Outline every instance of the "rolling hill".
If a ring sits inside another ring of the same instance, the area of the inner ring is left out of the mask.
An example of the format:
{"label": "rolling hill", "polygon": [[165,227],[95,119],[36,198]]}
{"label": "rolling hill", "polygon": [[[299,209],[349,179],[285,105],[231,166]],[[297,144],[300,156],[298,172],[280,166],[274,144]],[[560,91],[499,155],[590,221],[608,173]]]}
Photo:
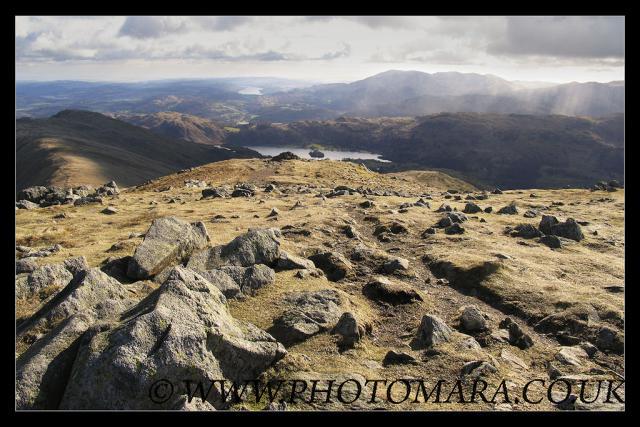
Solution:
{"label": "rolling hill", "polygon": [[16,124],[16,188],[20,189],[34,185],[54,185],[65,186],[86,184],[97,185],[113,179],[120,185],[126,186],[139,184],[147,180],[201,164],[239,157],[244,158],[261,157],[258,153],[246,149],[209,146],[162,137],[146,129],[96,113],[87,111],[65,110],[49,118],[43,119],[17,119]]}
{"label": "rolling hill", "polygon": [[200,144],[215,145],[221,145],[225,136],[223,128],[214,122],[203,118],[191,115],[174,112],[160,112],[149,114],[115,114],[113,118],[148,129],[157,134],[174,139],[179,139]]}

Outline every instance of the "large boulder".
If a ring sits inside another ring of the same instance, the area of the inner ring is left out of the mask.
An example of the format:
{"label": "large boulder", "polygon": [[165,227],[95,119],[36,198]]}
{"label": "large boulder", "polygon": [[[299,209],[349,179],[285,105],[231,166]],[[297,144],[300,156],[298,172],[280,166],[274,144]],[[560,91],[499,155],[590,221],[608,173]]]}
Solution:
{"label": "large boulder", "polygon": [[246,233],[239,236],[234,239],[226,245],[218,246],[206,249],[193,255],[189,260],[187,267],[200,271],[215,269],[228,265],[246,267],[256,264],[264,264],[268,266],[274,266],[280,257],[280,231],[276,229],[271,228],[267,229],[251,229]]}
{"label": "large boulder", "polygon": [[353,272],[353,267],[350,261],[346,259],[343,255],[337,252],[323,252],[310,256],[309,258],[314,264],[324,272],[329,280],[334,281],[338,281],[349,276]]}
{"label": "large boulder", "polygon": [[93,321],[90,316],[80,313],[66,320],[36,342],[16,360],[16,380],[15,384],[16,402],[16,408],[20,410],[45,409],[57,409],[65,389],[69,375],[75,359],[80,337],[89,328]]}
{"label": "large boulder", "polygon": [[120,283],[97,268],[93,268],[78,273],[67,285],[29,319],[19,324],[16,329],[17,335],[21,336],[34,327],[52,325],[56,324],[77,313],[82,313],[96,319],[107,319],[112,318],[132,306],[129,293]]}
{"label": "large boulder", "polygon": [[304,340],[318,333],[335,328],[343,312],[344,301],[338,291],[329,289],[317,291],[310,291],[290,294],[284,299],[289,307],[275,320],[273,325],[268,331],[287,346]]}
{"label": "large boulder", "polygon": [[[70,378],[60,404],[60,409],[174,409],[183,406],[186,390],[179,380],[194,378],[205,382],[222,379],[237,381],[253,379],[286,354],[285,348],[270,335],[249,323],[240,321],[232,317],[226,305],[226,299],[220,291],[200,275],[183,267],[176,267],[160,287],[123,316],[121,321],[111,324],[101,324],[91,328],[82,338]],[[161,379],[170,379],[176,386],[173,394],[165,402],[150,398],[151,386]],[[210,403],[215,406],[220,404],[214,391]]]}
{"label": "large boulder", "polygon": [[131,279],[146,279],[157,274],[167,267],[181,263],[189,257],[195,250],[204,248],[209,242],[209,237],[205,225],[201,222],[191,224],[174,217],[166,217],[154,220],[145,235],[144,241],[136,248],[135,252],[128,265],[127,274]]}
{"label": "large boulder", "polygon": [[62,264],[50,264],[39,267],[32,271],[26,279],[16,281],[16,298],[29,298],[46,290],[49,293],[57,291],[67,285],[73,278],[73,274]]}

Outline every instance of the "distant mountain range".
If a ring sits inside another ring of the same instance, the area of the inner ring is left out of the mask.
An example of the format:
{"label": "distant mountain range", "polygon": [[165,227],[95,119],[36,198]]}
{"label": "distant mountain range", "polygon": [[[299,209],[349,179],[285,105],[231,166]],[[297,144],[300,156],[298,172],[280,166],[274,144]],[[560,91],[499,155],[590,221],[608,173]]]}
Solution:
{"label": "distant mountain range", "polygon": [[164,137],[146,129],[93,112],[65,110],[47,119],[18,119],[16,123],[16,188],[20,189],[33,185],[53,185],[66,186],[86,184],[98,185],[113,179],[120,185],[127,186],[139,184],[149,179],[173,173],[181,169],[216,161],[237,158],[262,157],[257,153],[249,149],[212,146]]}
{"label": "distant mountain range", "polygon": [[540,82],[508,81],[497,76],[452,72],[430,74],[416,71],[388,71],[368,78],[350,83],[312,85],[308,82],[269,78],[231,78],[188,80],[172,80],[136,83],[108,83],[63,81],[57,82],[18,82],[16,86],[16,117],[47,117],[64,109],[84,109],[106,113],[133,114],[148,114],[168,111],[197,116],[230,125],[248,121],[283,122],[336,119],[341,116],[360,117],[387,117],[416,116],[447,112],[513,113],[528,114],[557,114],[583,116],[601,116],[624,112],[625,88],[624,82],[559,84]]}
{"label": "distant mountain range", "polygon": [[474,184],[507,188],[558,188],[568,185],[574,187],[589,186],[600,180],[611,179],[624,180],[624,115],[618,114],[603,118],[580,118],[555,115],[489,114],[485,113],[443,113],[416,118],[342,118],[325,121],[304,121],[287,124],[255,124],[227,137],[227,145],[244,146],[258,144],[268,146],[308,146],[312,144],[347,150],[363,150],[381,154],[393,163],[371,165],[386,171],[438,169],[457,175]]}
{"label": "distant mountain range", "polygon": [[521,82],[510,82],[495,76],[452,72],[430,74],[414,71],[389,71],[353,83],[312,86],[266,97],[268,104],[306,106],[310,109],[324,109],[348,116],[363,117],[382,117],[415,116],[447,112],[518,113],[527,114],[553,114],[599,116],[624,112],[624,82],[596,83],[572,83],[548,86],[538,83],[532,86]]}

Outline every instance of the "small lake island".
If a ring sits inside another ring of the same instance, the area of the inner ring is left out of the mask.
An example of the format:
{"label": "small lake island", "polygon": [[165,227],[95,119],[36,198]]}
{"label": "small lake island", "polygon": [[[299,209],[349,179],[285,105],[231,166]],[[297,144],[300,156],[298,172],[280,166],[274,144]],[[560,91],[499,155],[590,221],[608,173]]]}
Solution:
{"label": "small lake island", "polygon": [[309,152],[309,156],[315,158],[324,158],[325,156],[325,154],[321,151],[317,149],[314,149]]}

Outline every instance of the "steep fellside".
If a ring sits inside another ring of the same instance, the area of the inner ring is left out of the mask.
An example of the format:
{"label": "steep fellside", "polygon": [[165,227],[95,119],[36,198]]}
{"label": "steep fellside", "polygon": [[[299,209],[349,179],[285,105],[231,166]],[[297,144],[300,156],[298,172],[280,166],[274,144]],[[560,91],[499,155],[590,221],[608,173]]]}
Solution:
{"label": "steep fellside", "polygon": [[512,114],[444,113],[417,118],[342,118],[324,121],[305,121],[278,125],[258,124],[229,136],[227,142],[235,146],[249,145],[256,141],[263,145],[308,146],[312,144],[354,150],[364,150],[381,154],[393,163],[380,165],[390,171],[418,169],[441,169],[458,173],[475,183],[506,188],[550,188],[588,186],[600,180],[623,179],[624,153],[624,118],[622,114],[596,119],[553,115],[547,116]]}
{"label": "steep fellside", "polygon": [[16,185],[18,190],[33,185],[53,185],[68,186],[86,184],[97,185],[113,179],[123,186],[135,185],[156,177],[201,164],[239,157],[243,158],[260,157],[258,153],[243,148],[237,149],[222,148],[169,139],[142,128],[92,112],[65,110],[47,119],[19,119],[16,123]]}

